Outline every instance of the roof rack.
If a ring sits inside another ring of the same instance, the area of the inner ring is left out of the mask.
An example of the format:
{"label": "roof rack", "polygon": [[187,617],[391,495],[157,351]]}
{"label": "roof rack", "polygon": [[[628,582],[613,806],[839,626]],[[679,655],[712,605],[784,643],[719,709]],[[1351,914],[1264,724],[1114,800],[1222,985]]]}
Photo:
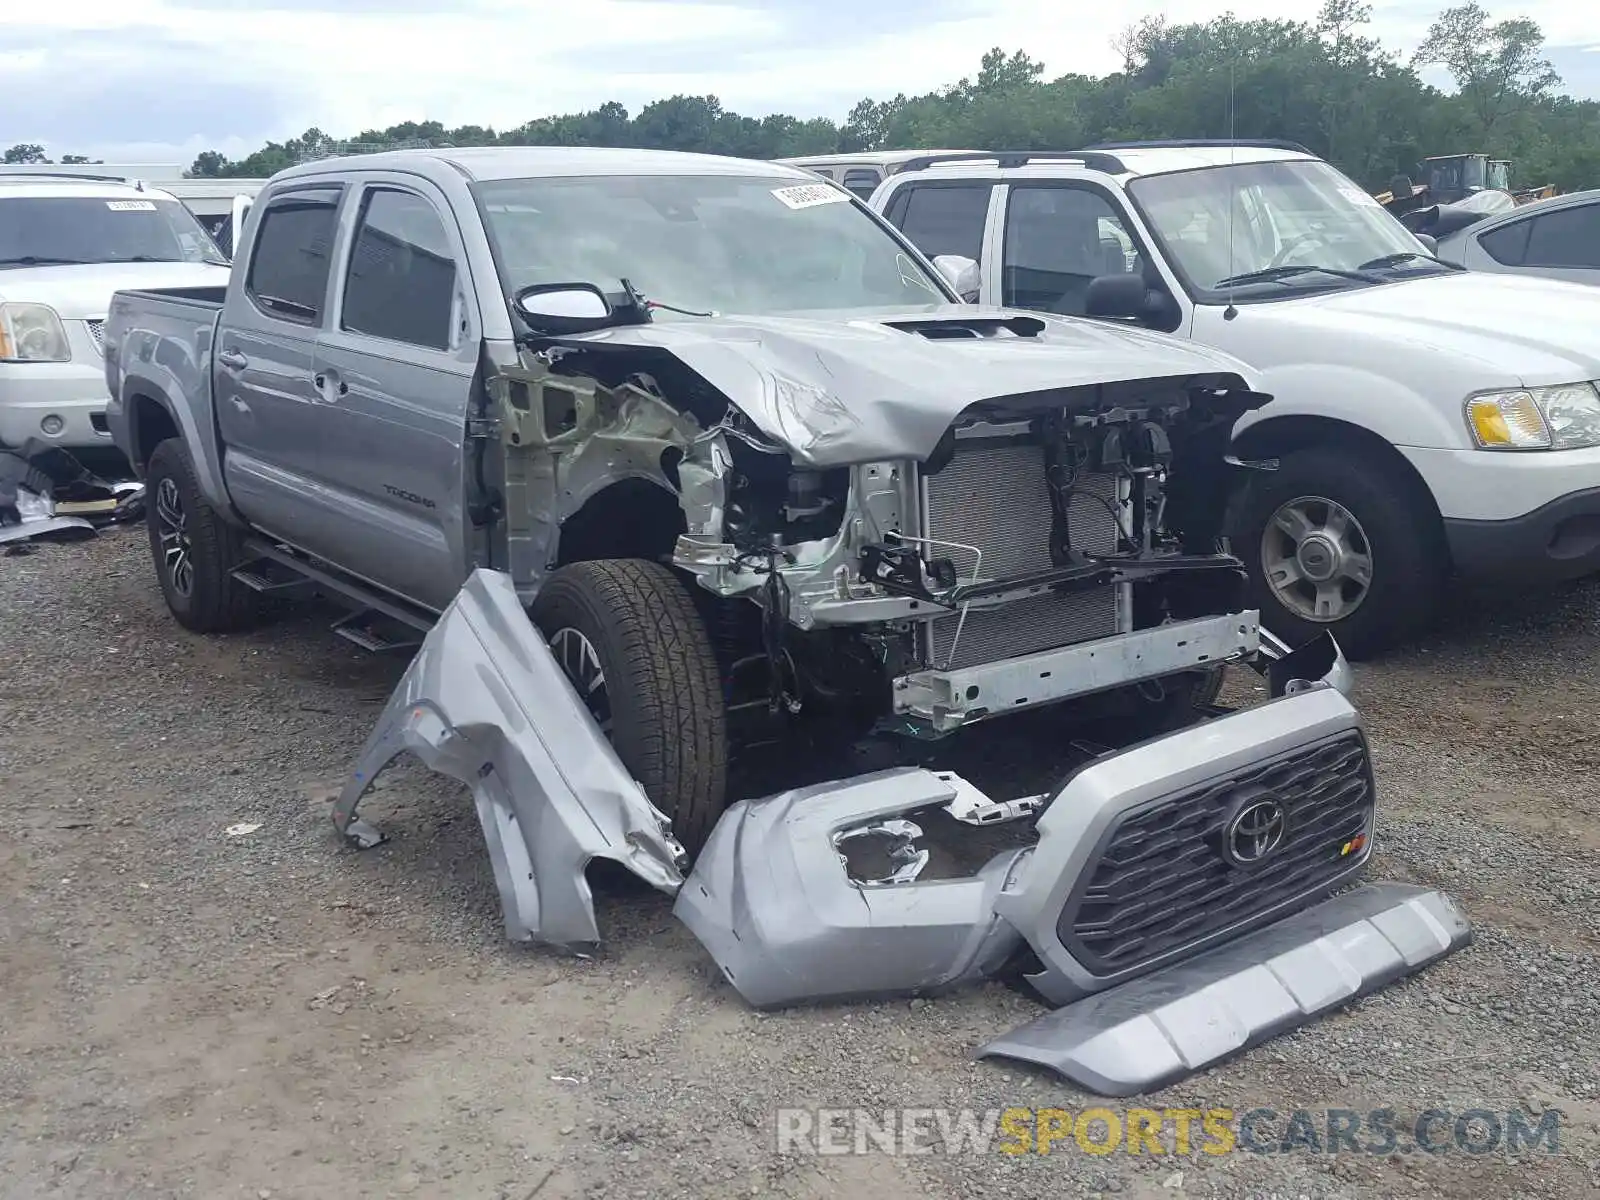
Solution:
{"label": "roof rack", "polygon": [[919,171],[937,163],[995,160],[1001,169],[1009,169],[1040,161],[1068,161],[1082,163],[1086,168],[1113,174],[1123,173],[1125,169],[1121,161],[1111,154],[1097,152],[1098,148],[1076,151],[983,151],[931,154],[907,160],[899,166],[897,173]]}
{"label": "roof rack", "polygon": [[1277,139],[1173,139],[1169,140],[1136,140],[1099,142],[1085,149],[1089,151],[1156,148],[1225,148],[1230,147],[1286,150],[1314,156],[1312,151],[1303,145],[1292,141]]}
{"label": "roof rack", "polygon": [[93,174],[64,171],[37,170],[39,171],[10,171],[0,172],[0,181],[11,178],[30,179],[46,178],[50,179],[108,183],[120,183],[141,186],[143,180],[130,176]]}

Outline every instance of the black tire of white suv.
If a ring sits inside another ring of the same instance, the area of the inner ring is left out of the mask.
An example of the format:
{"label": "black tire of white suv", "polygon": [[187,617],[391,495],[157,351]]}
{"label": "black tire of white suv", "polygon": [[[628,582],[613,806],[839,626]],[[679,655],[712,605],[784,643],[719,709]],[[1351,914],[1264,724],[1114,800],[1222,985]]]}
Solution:
{"label": "black tire of white suv", "polygon": [[581,561],[557,569],[538,590],[531,617],[549,642],[557,661],[610,740],[618,756],[654,804],[670,819],[674,835],[691,857],[699,851],[726,804],[727,751],[726,716],[719,670],[705,627],[684,584],[665,567],[642,559]]}
{"label": "black tire of white suv", "polygon": [[1444,592],[1448,559],[1429,496],[1401,472],[1345,446],[1317,446],[1282,454],[1277,471],[1253,473],[1235,511],[1231,539],[1233,551],[1248,568],[1250,595],[1266,627],[1293,644],[1330,631],[1349,659],[1368,659],[1402,645],[1432,624]]}
{"label": "black tire of white suv", "polygon": [[257,595],[231,575],[242,560],[242,541],[239,529],[222,518],[201,493],[188,449],[180,438],[160,442],[151,455],[145,471],[145,503],[147,528],[156,575],[168,607],[179,624],[192,631],[206,634],[238,631],[250,627],[257,614]]}

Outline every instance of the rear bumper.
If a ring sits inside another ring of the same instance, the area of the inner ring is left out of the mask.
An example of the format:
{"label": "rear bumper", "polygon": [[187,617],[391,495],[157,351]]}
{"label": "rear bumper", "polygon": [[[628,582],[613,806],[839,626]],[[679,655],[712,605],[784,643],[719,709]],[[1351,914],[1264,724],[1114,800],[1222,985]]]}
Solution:
{"label": "rear bumper", "polygon": [[1572,579],[1600,571],[1600,487],[1592,487],[1559,497],[1522,516],[1501,520],[1445,519],[1444,526],[1451,557],[1457,571],[1464,576],[1492,581],[1540,583]]}

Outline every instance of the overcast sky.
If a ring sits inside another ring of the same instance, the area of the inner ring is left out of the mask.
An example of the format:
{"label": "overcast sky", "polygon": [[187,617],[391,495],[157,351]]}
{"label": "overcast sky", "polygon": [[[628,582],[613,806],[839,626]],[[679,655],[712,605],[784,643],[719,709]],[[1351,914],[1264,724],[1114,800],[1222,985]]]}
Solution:
{"label": "overcast sky", "polygon": [[[453,0],[391,0],[75,0],[67,5],[28,5],[26,20],[6,22],[0,42],[0,144],[42,142],[52,156],[76,152],[111,161],[188,161],[205,148],[236,156],[313,127],[344,136],[410,119],[512,127],[536,116],[586,109],[615,98],[635,113],[645,102],[675,93],[715,94],[733,111],[842,118],[856,99],[919,93],[975,72],[984,49],[1023,49],[1046,64],[1047,74],[1109,72],[1119,64],[1110,42],[1119,30],[1146,12],[1164,12],[1174,22],[1207,20],[1230,8],[1238,17],[1310,17],[1319,0],[1124,0],[1118,5],[1035,0],[696,0]],[[1514,3],[1483,0],[1494,18],[1525,14],[1541,23],[1549,54],[1573,95],[1600,98],[1600,36],[1589,4],[1566,0]],[[1374,0],[1373,35],[1408,53],[1445,0]]]}

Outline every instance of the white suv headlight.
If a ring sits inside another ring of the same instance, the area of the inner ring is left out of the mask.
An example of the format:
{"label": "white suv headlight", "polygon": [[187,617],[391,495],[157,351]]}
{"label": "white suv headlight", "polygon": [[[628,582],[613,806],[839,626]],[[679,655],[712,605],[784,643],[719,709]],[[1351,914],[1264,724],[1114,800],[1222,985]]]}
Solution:
{"label": "white suv headlight", "polygon": [[71,354],[65,330],[57,313],[50,307],[39,303],[0,303],[0,361],[49,362],[70,362]]}
{"label": "white suv headlight", "polygon": [[1469,399],[1466,406],[1467,422],[1480,449],[1567,449],[1600,446],[1600,390],[1593,381],[1573,384],[1508,390],[1480,394]]}

